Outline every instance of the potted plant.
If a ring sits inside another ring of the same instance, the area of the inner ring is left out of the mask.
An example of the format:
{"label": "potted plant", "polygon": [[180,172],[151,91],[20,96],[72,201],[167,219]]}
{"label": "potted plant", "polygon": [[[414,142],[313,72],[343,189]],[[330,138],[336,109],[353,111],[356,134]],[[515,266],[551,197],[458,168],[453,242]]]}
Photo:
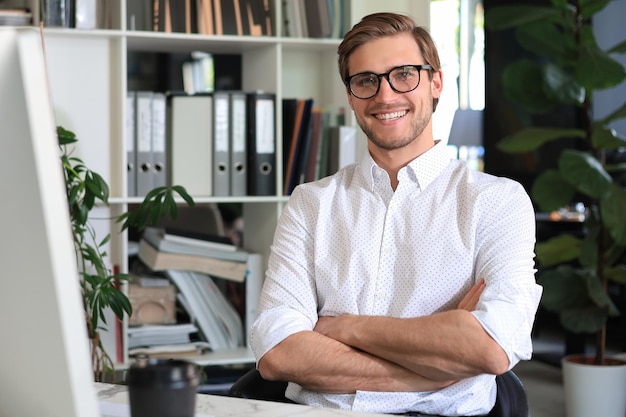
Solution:
{"label": "potted plant", "polygon": [[[626,163],[614,163],[613,158],[626,147],[626,139],[609,127],[611,122],[626,117],[626,102],[618,104],[612,113],[600,119],[593,119],[592,100],[594,92],[619,85],[626,80],[626,70],[612,55],[626,53],[626,41],[622,41],[605,51],[598,46],[591,25],[591,18],[608,4],[610,0],[551,0],[551,5],[542,6],[521,4],[497,6],[486,10],[485,23],[488,30],[514,29],[516,39],[522,48],[535,55],[537,59],[521,59],[508,66],[502,74],[502,87],[507,98],[530,114],[546,113],[558,105],[573,105],[580,109],[580,127],[526,126],[501,140],[497,147],[504,152],[524,154],[534,152],[544,145],[558,140],[571,142],[560,152],[556,168],[547,170],[539,175],[532,185],[531,198],[541,211],[550,212],[568,205],[578,197],[584,201],[586,207],[582,237],[566,234],[537,243],[536,251],[539,267],[538,280],[544,289],[542,304],[546,310],[557,312],[564,328],[575,333],[596,333],[595,354],[589,359],[583,356],[563,359],[564,375],[569,361],[576,359],[588,367],[603,368],[615,364],[621,369],[621,379],[626,383],[626,363],[606,356],[607,321],[620,313],[610,294],[611,286],[626,284],[626,183],[619,179],[626,171]],[[608,414],[598,408],[605,403],[596,397],[591,407],[568,406],[568,415],[612,415],[623,417],[626,411],[625,386],[606,391],[608,396],[620,400],[618,414]],[[572,384],[565,380],[566,395]]]}
{"label": "potted plant", "polygon": [[[97,236],[89,217],[91,211],[98,205],[108,205],[109,191],[108,185],[100,175],[86,167],[81,159],[72,155],[73,146],[77,141],[76,134],[58,126],[57,131],[67,195],[72,232],[81,279],[81,290],[88,334],[90,341],[92,367],[95,381],[103,381],[114,373],[114,363],[104,348],[101,338],[101,332],[107,323],[105,313],[109,307],[118,319],[122,320],[125,314],[132,315],[131,303],[121,288],[121,283],[129,280],[129,274],[113,272],[106,262],[107,254],[105,248],[111,237],[109,233],[104,238]],[[188,205],[194,206],[194,201],[182,186],[156,187],[147,194],[137,209],[123,214],[116,218],[116,223],[121,223],[120,232],[135,226],[139,231],[149,225],[155,225],[159,219],[169,216],[174,220],[177,216],[177,206],[174,194],[180,195]]]}

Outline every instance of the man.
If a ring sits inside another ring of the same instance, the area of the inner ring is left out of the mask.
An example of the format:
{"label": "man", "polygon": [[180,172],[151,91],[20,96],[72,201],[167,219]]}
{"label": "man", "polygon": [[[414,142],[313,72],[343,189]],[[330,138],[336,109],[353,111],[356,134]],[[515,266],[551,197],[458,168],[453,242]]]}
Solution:
{"label": "man", "polygon": [[251,330],[251,343],[263,378],[290,381],[286,394],[292,400],[309,405],[385,413],[419,413],[450,416],[486,415],[493,407],[496,393],[495,376],[512,368],[519,360],[530,359],[532,348],[530,335],[541,292],[534,278],[535,219],[531,201],[517,182],[470,170],[465,163],[448,158],[444,143],[433,140],[431,117],[444,85],[438,55],[430,35],[406,16],[380,12],[363,18],[345,37],[338,49],[340,71],[354,115],[368,139],[368,151],[359,164],[352,164],[332,176],[296,187],[282,214],[274,238],[257,320]]}

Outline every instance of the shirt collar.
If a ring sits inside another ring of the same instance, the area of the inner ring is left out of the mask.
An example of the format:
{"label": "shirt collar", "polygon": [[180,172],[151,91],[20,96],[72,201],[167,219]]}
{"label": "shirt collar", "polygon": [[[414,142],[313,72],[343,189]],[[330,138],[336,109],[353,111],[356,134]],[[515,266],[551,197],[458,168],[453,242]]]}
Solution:
{"label": "shirt collar", "polygon": [[416,158],[407,165],[407,169],[412,170],[419,183],[420,189],[423,191],[430,185],[449,164],[451,159],[449,153],[448,153],[446,144],[441,141],[436,141],[434,146]]}
{"label": "shirt collar", "polygon": [[[441,141],[436,141],[435,145],[409,163],[406,167],[401,170],[408,169],[414,174],[410,176],[416,178],[421,190],[425,190],[428,185],[432,183],[435,179],[448,165],[451,159],[447,150],[446,144]],[[366,152],[361,161],[361,171],[370,189],[372,191],[380,169],[371,156],[369,152]]]}

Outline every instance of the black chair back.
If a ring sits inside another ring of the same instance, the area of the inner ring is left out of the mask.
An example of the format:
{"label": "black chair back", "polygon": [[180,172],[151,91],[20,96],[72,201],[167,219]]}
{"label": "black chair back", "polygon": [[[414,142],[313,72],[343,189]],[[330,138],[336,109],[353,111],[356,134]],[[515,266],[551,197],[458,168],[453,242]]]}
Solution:
{"label": "black chair back", "polygon": [[[529,417],[529,412],[528,399],[522,383],[516,374],[512,371],[509,371],[504,374],[496,376],[497,390],[496,404],[487,417]],[[252,369],[245,374],[233,384],[228,393],[229,396],[233,397],[291,403],[292,401],[286,398],[284,394],[287,386],[287,382],[281,381],[270,381],[263,379],[257,369]]]}

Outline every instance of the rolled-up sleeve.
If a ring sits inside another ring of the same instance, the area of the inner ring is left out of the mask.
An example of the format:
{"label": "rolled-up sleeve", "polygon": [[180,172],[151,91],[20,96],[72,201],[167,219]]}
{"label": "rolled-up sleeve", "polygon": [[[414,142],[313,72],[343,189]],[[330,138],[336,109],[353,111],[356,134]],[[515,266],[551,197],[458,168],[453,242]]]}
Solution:
{"label": "rolled-up sleeve", "polygon": [[301,195],[297,187],[280,217],[268,262],[268,268],[259,303],[259,313],[250,330],[250,346],[258,361],[268,351],[290,335],[303,331],[312,330],[317,322],[317,304],[313,274],[312,258],[313,254],[311,238],[308,232],[309,228],[306,224],[306,205],[301,204]]}
{"label": "rolled-up sleeve", "polygon": [[508,181],[505,187],[496,189],[501,195],[484,195],[480,198],[492,200],[488,203],[493,206],[495,198],[501,205],[498,210],[481,210],[484,215],[477,239],[476,276],[486,278],[486,288],[476,309],[473,313],[490,336],[501,346],[508,356],[511,368],[521,360],[531,359],[532,351],[531,332],[542,292],[542,287],[537,284],[535,278],[534,252],[535,242],[535,217],[533,208],[528,196],[519,184]]}

